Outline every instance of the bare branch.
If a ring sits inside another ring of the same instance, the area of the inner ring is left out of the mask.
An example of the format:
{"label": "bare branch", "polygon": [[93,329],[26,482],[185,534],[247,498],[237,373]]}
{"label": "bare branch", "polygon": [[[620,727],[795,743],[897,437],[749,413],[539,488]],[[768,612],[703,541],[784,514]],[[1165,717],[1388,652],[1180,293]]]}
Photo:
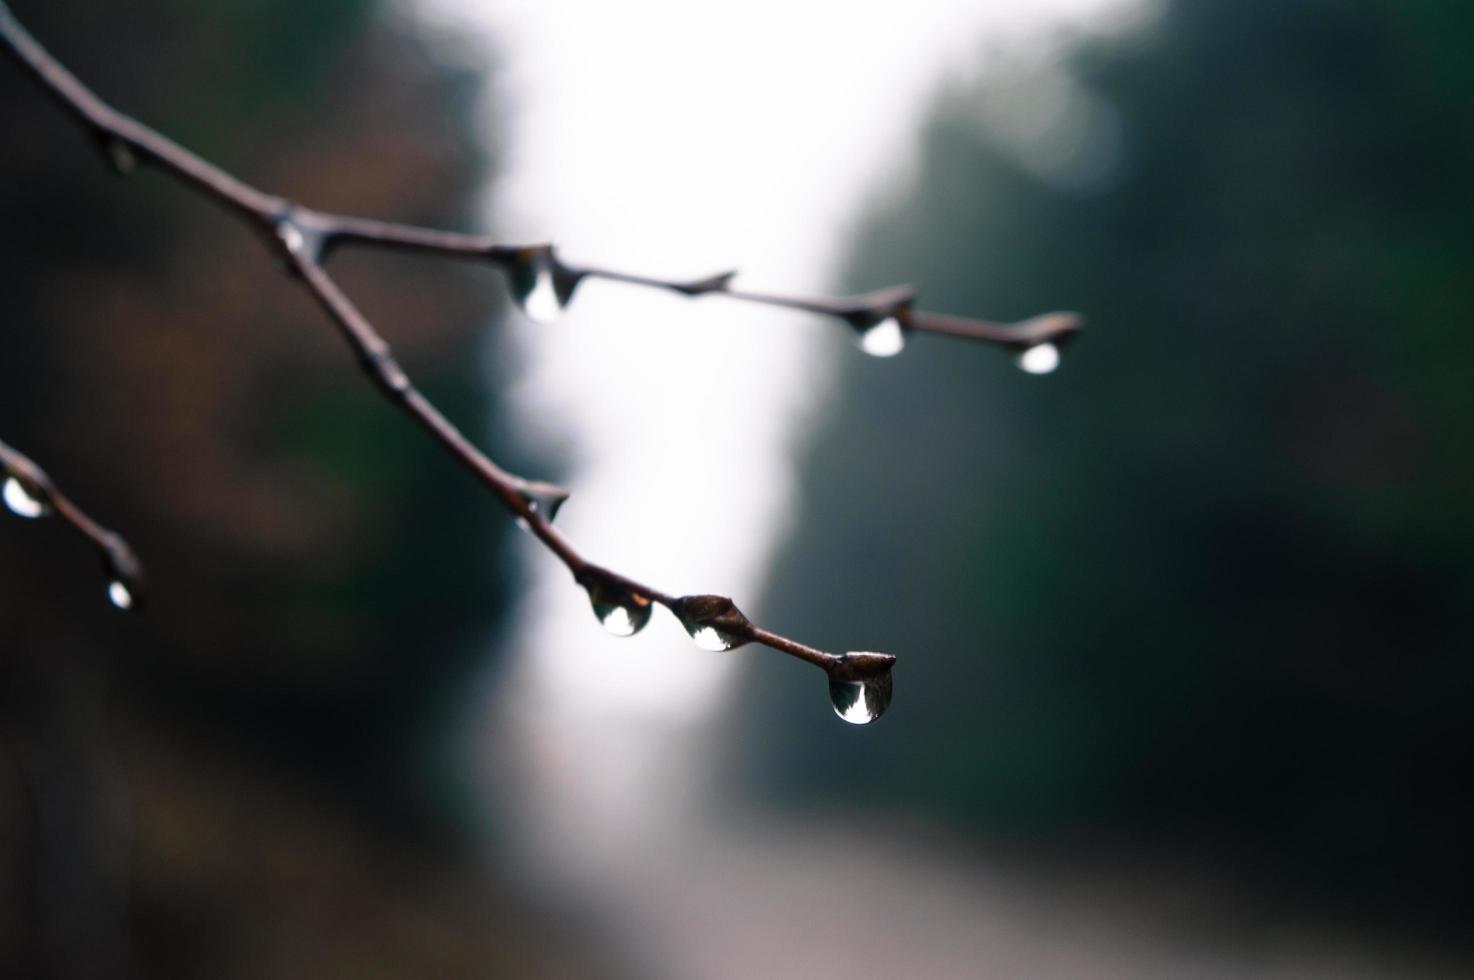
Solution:
{"label": "bare branch", "polygon": [[144,604],[146,596],[143,568],[132,549],[121,536],[98,523],[59,490],[49,474],[28,457],[0,440],[0,495],[11,512],[21,517],[35,519],[56,516],[72,527],[96,549],[103,565],[109,600],[120,609],[138,611]]}
{"label": "bare branch", "polygon": [[671,291],[689,297],[716,295],[740,301],[808,312],[837,319],[863,336],[877,325],[893,317],[902,333],[925,332],[993,343],[1017,352],[1048,343],[1062,348],[1084,328],[1083,316],[1068,312],[1054,312],[1007,324],[914,309],[915,291],[909,286],[892,287],[853,297],[834,298],[789,296],[732,288],[738,271],[732,270],[695,280],[671,280],[597,267],[572,264],[562,259],[550,244],[518,246],[501,245],[488,237],[443,231],[341,215],[313,212],[302,214],[321,237],[324,249],[344,244],[414,251],[488,262],[505,268],[512,276],[522,305],[541,283],[548,283],[559,307],[567,305],[582,280],[596,278]]}
{"label": "bare branch", "polygon": [[[259,190],[108,105],[87,88],[28,33],[0,0],[0,38],[13,59],[96,140],[111,166],[125,174],[146,163],[198,191],[241,218],[263,236],[334,323],[381,394],[408,415],[501,501],[504,507],[559,560],[588,593],[597,616],[614,634],[631,635],[647,623],[654,603],[670,609],[701,646],[722,651],[753,641],[811,663],[829,673],[832,699],[841,717],[858,722],[874,720],[890,701],[892,655],[872,653],[831,654],[754,626],[726,596],[675,597],[587,561],[551,523],[568,491],[506,472],[475,446],[416,388],[392,355],[389,346],[326,271],[327,257],[339,246],[380,247],[481,261],[505,271],[526,314],[543,320],[563,309],[583,279],[597,278],[668,290],[690,297],[720,295],[735,300],[806,311],[835,318],[858,332],[862,348],[878,356],[897,352],[910,332],[930,332],[991,342],[1024,353],[1047,347],[1050,358],[1082,328],[1077,314],[1053,313],[1009,325],[916,310],[914,290],[903,286],[849,298],[809,298],[776,295],[733,289],[734,271],[685,282],[565,263],[550,245],[508,246],[481,236],[316,211]],[[27,497],[48,504],[97,545],[135,606],[140,598],[138,564],[120,538],[91,521],[59,494],[44,473],[26,458],[4,446],[7,473]]]}

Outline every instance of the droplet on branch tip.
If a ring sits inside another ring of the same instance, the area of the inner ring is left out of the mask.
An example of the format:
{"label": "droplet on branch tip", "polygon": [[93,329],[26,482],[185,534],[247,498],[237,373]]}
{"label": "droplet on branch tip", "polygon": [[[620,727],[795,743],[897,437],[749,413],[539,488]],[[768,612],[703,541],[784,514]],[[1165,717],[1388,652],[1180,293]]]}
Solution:
{"label": "droplet on branch tip", "polygon": [[1018,354],[1016,360],[1018,367],[1025,372],[1034,375],[1046,375],[1057,369],[1061,360],[1060,350],[1055,344],[1046,342],[1029,347]]}
{"label": "droplet on branch tip", "polygon": [[851,652],[843,655],[835,665],[829,668],[829,699],[837,715],[846,722],[857,725],[868,724],[878,719],[888,709],[893,693],[892,665],[895,659],[889,655],[866,652]]}
{"label": "droplet on branch tip", "polygon": [[140,611],[145,595],[145,585],[142,565],[129,547],[120,536],[110,535],[99,546],[105,576],[107,580],[107,597],[116,608],[126,611]]}
{"label": "droplet on branch tip", "polygon": [[132,608],[134,600],[131,592],[123,582],[115,580],[109,583],[107,591],[109,600],[116,608],[126,611]]}

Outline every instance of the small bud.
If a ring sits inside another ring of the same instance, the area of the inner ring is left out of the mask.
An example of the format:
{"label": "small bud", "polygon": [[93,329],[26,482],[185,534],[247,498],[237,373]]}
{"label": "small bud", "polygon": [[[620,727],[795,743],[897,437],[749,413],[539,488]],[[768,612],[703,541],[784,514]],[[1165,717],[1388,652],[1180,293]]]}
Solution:
{"label": "small bud", "polygon": [[699,647],[716,652],[730,650],[749,642],[739,634],[752,629],[752,623],[737,608],[730,598],[713,595],[684,596],[674,602],[674,613]]}

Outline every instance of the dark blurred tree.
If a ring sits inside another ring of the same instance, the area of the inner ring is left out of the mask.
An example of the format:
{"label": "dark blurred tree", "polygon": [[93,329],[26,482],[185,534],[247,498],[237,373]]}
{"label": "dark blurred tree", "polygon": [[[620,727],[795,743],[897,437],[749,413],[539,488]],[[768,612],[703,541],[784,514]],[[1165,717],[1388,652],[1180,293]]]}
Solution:
{"label": "dark blurred tree", "polygon": [[861,797],[881,807],[922,807],[995,835],[1044,841],[1110,833],[1163,844],[1184,841],[1224,859],[1254,853],[1315,883],[1396,904],[1425,899],[1458,921],[1471,902],[1474,736],[1474,453],[1471,208],[1467,179],[1474,166],[1474,65],[1463,50],[1474,14],[1443,2],[1179,1],[1128,35],[1074,41],[1059,65],[1006,67],[941,99],[924,133],[915,181],[872,212],[850,268],[853,286],[911,269],[928,305],[1020,315],[1048,306],[1088,310],[1092,328],[1046,385],[1013,369],[991,352],[917,341],[896,365],[847,360],[833,421],[814,438],[801,515],[766,614],[779,629],[837,622],[901,656],[897,705],[884,724],[860,735],[818,722],[780,678],[761,694],[766,714],[749,739],[766,770],[806,798]]}
{"label": "dark blurred tree", "polygon": [[[376,397],[310,301],[262,258],[260,244],[217,210],[149,172],[119,184],[75,127],[8,63],[0,66],[0,295],[6,297],[0,403],[5,438],[35,455],[81,504],[128,535],[152,574],[152,615],[122,618],[100,601],[92,555],[59,527],[6,520],[0,530],[0,972],[7,976],[537,975],[564,972],[582,948],[521,911],[462,852],[450,729],[505,599],[500,542],[506,526],[454,464]],[[257,183],[324,207],[451,227],[466,225],[489,163],[468,134],[483,78],[449,66],[374,2],[17,3],[16,14],[84,79],[113,101]],[[483,329],[498,300],[494,278],[439,263],[349,255],[340,273],[432,397],[472,431],[494,411]]]}

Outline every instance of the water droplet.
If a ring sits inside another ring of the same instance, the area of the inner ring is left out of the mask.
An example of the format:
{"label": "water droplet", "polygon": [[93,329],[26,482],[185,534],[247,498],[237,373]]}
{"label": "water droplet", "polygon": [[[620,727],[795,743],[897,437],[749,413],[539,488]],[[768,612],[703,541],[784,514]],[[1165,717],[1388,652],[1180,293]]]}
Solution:
{"label": "water droplet", "polygon": [[118,609],[136,611],[140,609],[145,597],[145,579],[142,566],[126,542],[116,534],[109,533],[98,543],[105,576],[108,582],[107,593],[109,599]]}
{"label": "water droplet", "polygon": [[520,304],[524,313],[535,322],[546,325],[554,323],[562,311],[562,305],[557,296],[551,269],[544,266],[535,271],[531,288],[520,297]]}
{"label": "water droplet", "polygon": [[306,240],[300,228],[290,221],[282,221],[277,228],[278,234],[288,251],[294,254],[301,254],[306,244]]}
{"label": "water droplet", "polygon": [[595,615],[607,631],[616,636],[627,637],[636,634],[646,626],[651,617],[653,606],[650,599],[599,575],[594,575],[585,585]]}
{"label": "water droplet", "polygon": [[554,520],[559,509],[569,496],[568,491],[553,484],[529,481],[524,483],[518,488],[517,493],[527,504],[530,510],[541,515],[550,523]]}
{"label": "water droplet", "polygon": [[42,493],[13,475],[6,478],[3,487],[3,498],[6,505],[16,515],[30,519],[36,519],[47,515],[51,509]]}
{"label": "water droplet", "polygon": [[1036,375],[1043,375],[1053,372],[1059,365],[1061,358],[1060,351],[1055,344],[1046,342],[1027,348],[1017,356],[1017,364],[1025,372]]}
{"label": "water droplet", "polygon": [[892,692],[892,675],[888,672],[877,678],[860,681],[829,680],[829,697],[836,714],[843,720],[851,724],[862,725],[875,721],[885,712],[891,700]]}
{"label": "water droplet", "polygon": [[876,357],[889,357],[902,352],[906,342],[905,331],[899,319],[892,315],[860,329],[859,346],[866,353]]}
{"label": "water droplet", "polygon": [[876,720],[886,711],[892,699],[893,685],[891,669],[895,658],[887,654],[868,652],[848,652],[829,668],[829,697],[836,714],[843,720],[852,724],[867,724]]}
{"label": "water droplet", "polygon": [[539,324],[547,325],[555,322],[571,299],[580,277],[560,265],[551,247],[547,246],[524,250],[512,271],[513,294],[519,307],[528,318]]}
{"label": "water droplet", "polygon": [[684,596],[675,602],[674,611],[695,643],[703,649],[715,652],[730,650],[749,642],[738,633],[753,626],[729,598],[715,595]]}
{"label": "water droplet", "polygon": [[128,610],[132,608],[134,601],[132,593],[123,582],[115,580],[109,583],[107,591],[108,597],[114,606],[122,610]]}

